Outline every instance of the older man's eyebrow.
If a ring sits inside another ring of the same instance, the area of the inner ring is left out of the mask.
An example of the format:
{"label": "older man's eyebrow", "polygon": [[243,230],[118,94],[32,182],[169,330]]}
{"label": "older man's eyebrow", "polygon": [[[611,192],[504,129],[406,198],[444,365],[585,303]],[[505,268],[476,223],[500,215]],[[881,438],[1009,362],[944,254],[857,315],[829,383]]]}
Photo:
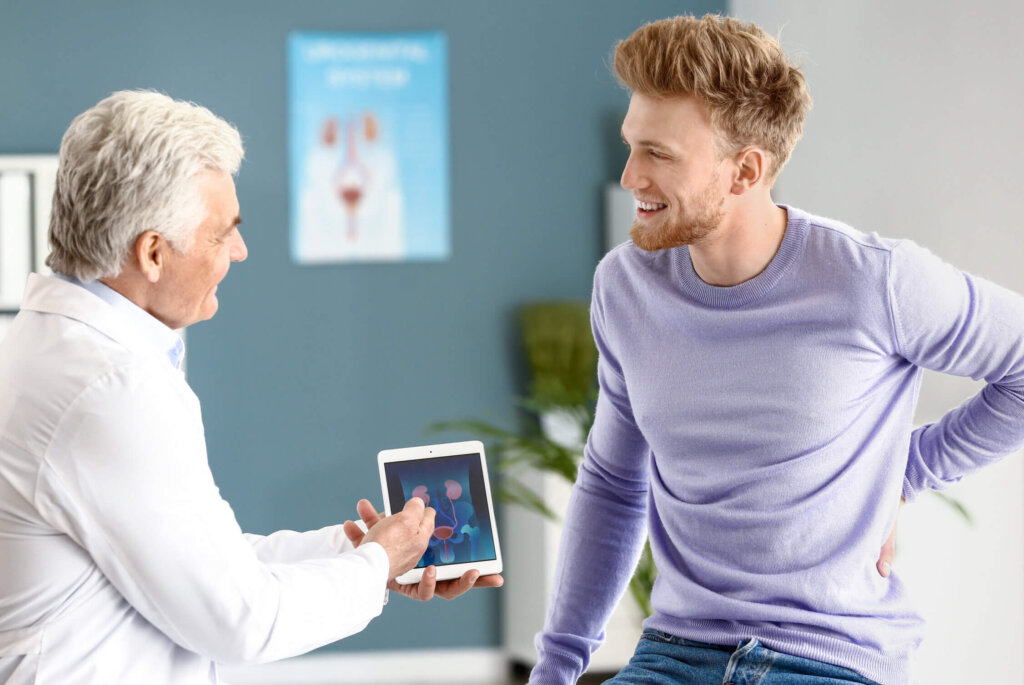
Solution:
{"label": "older man's eyebrow", "polygon": [[242,220],[240,215],[236,215],[236,216],[224,229],[222,233],[224,235],[228,234],[237,227],[242,224]]}

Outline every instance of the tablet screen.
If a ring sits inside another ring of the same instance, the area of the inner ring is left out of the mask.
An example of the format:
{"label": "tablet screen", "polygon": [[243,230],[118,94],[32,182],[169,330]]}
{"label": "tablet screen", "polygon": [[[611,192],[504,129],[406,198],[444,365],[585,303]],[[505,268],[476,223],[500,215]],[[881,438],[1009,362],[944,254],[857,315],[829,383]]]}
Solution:
{"label": "tablet screen", "polygon": [[392,512],[401,511],[408,499],[418,497],[436,510],[435,529],[426,551],[415,568],[438,565],[496,560],[491,519],[479,453],[384,463],[384,469]]}

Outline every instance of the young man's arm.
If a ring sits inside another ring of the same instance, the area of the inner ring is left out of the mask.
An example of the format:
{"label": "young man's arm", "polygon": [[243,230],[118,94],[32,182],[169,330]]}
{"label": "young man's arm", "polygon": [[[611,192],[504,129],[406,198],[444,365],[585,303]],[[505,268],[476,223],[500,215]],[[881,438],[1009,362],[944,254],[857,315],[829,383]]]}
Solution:
{"label": "young man's arm", "polygon": [[592,325],[599,352],[598,375],[600,390],[594,426],[588,439],[578,477],[570,501],[561,542],[554,586],[544,630],[536,639],[540,659],[531,674],[531,682],[546,685],[575,682],[588,665],[591,653],[604,640],[604,627],[629,581],[645,540],[648,479],[648,447],[634,420],[623,375],[613,351],[607,347],[598,277],[592,307]]}
{"label": "young man's arm", "polygon": [[903,242],[891,254],[889,294],[898,344],[905,359],[923,368],[986,381],[986,386],[976,395],[943,416],[939,421],[919,428],[912,433],[903,495],[909,502],[923,489],[942,489],[970,473],[1024,447],[1024,297],[980,278],[959,271],[912,242]]}

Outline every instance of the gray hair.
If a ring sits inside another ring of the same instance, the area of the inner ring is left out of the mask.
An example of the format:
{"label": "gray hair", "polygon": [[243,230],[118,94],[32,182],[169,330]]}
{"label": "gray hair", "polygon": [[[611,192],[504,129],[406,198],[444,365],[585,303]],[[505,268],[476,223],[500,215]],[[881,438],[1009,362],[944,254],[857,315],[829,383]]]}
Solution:
{"label": "gray hair", "polygon": [[119,275],[137,237],[147,230],[159,232],[177,251],[189,250],[194,231],[206,214],[195,175],[207,169],[236,174],[244,153],[238,130],[203,107],[150,91],[118,91],[76,117],[63,136],[49,228],[50,253],[45,263],[56,272],[86,281]]}

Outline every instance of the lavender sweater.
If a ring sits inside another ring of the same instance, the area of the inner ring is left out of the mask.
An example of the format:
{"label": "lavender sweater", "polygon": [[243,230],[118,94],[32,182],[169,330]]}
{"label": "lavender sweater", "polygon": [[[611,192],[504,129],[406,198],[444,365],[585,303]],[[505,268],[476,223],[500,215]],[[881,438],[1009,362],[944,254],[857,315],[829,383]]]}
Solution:
{"label": "lavender sweater", "polygon": [[[1024,298],[955,269],[913,243],[866,235],[842,224],[788,208],[789,222],[780,250],[762,274],[733,288],[711,287],[696,276],[686,247],[647,253],[627,242],[610,252],[596,269],[591,318],[600,355],[597,415],[569,506],[548,619],[537,641],[540,658],[530,680],[540,685],[574,682],[603,638],[603,627],[633,570],[647,527],[659,573],[652,597],[654,612],[644,626],[696,641],[725,645],[756,636],[770,649],[847,667],[885,685],[907,684],[909,659],[922,637],[922,621],[910,604],[898,573],[882,579],[874,563],[893,524],[901,493],[911,500],[923,489],[941,487],[1024,446]],[[988,381],[979,394],[935,423],[911,430],[922,367]]]}

